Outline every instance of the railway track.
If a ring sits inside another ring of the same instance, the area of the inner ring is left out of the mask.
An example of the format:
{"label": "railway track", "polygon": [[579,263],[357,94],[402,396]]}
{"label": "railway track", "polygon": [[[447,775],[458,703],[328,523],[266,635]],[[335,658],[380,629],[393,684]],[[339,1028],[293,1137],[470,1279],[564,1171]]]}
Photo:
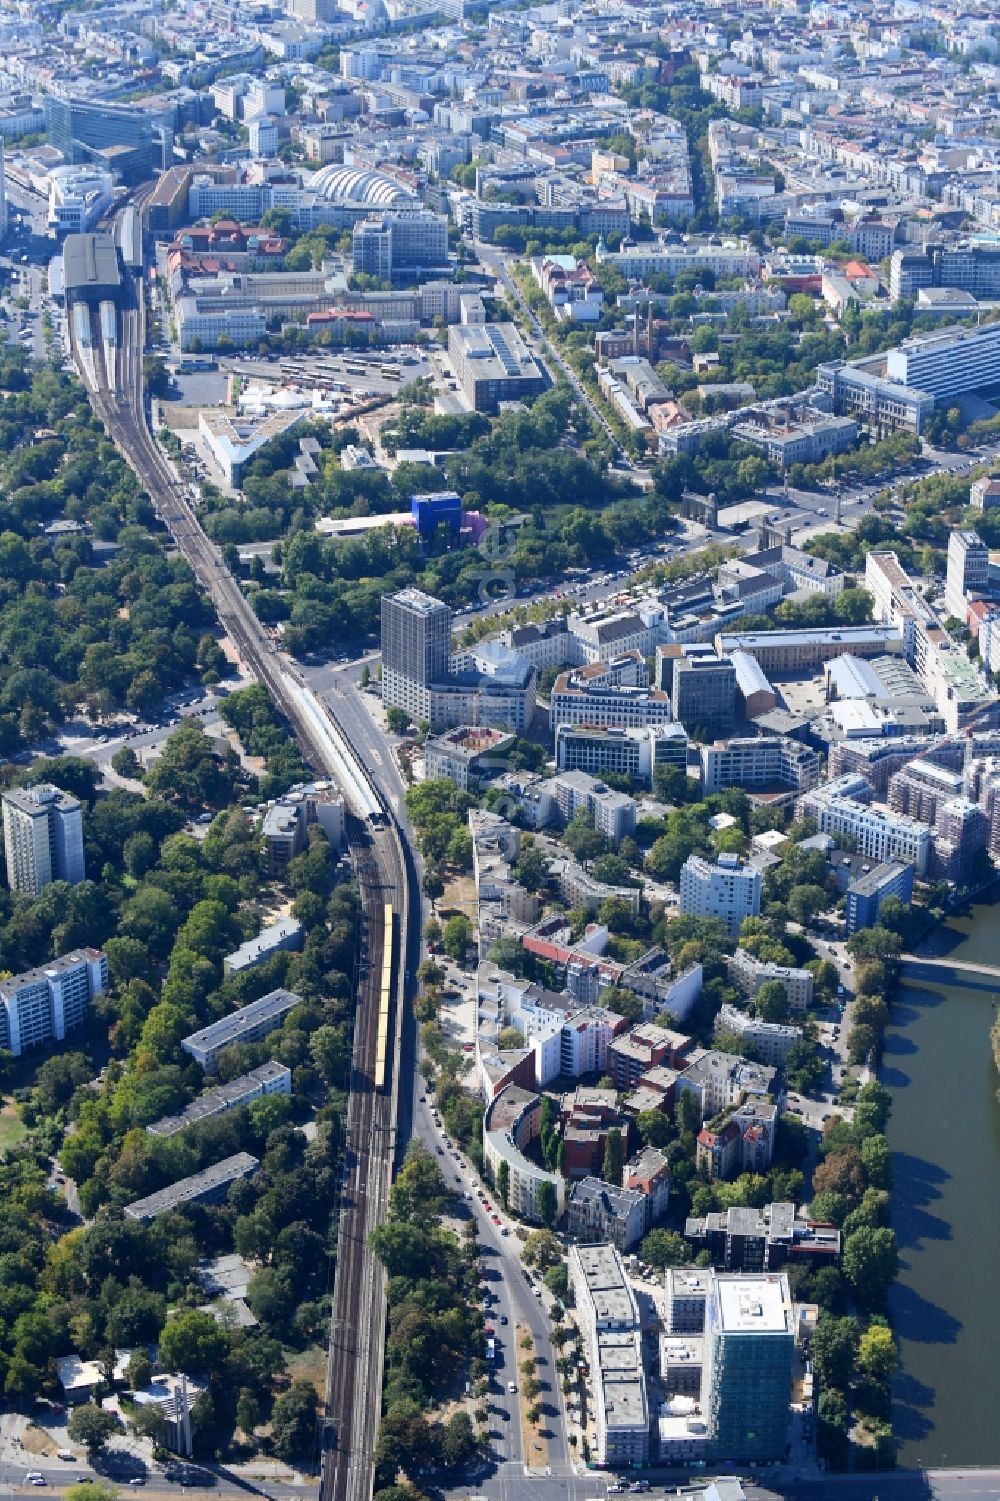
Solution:
{"label": "railway track", "polygon": [[[141,277],[137,291],[126,267],[125,304],[119,309],[115,342],[103,337],[95,309],[91,322],[91,349],[72,347],[96,413],[148,493],[159,516],[213,604],[245,667],[262,683],[291,724],[309,763],[338,782],[349,805],[348,840],[361,894],[363,959],[359,967],[346,1146],[323,1421],[317,1439],[321,1501],[370,1501],[374,1477],[374,1452],[381,1406],[385,1320],[385,1291],[381,1269],[369,1247],[370,1232],[385,1219],[396,1146],[398,1058],[390,1043],[385,1086],[376,1078],[383,958],[387,942],[398,1039],[405,986],[405,949],[409,892],[400,839],[390,812],[348,743],[329,706],[319,702],[275,649],[210,539],[204,533],[184,485],[147,423],[143,391],[144,307]],[[386,927],[386,905],[395,913],[398,949]]]}

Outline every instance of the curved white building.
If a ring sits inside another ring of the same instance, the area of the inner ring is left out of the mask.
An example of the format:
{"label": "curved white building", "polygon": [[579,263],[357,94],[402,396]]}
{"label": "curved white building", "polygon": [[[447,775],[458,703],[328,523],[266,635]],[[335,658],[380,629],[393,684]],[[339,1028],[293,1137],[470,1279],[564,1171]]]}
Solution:
{"label": "curved white building", "polygon": [[541,1096],[511,1083],[500,1091],[487,1107],[483,1123],[484,1163],[489,1180],[495,1185],[501,1161],[506,1162],[509,1170],[508,1201],[511,1211],[527,1222],[541,1223],[537,1193],[543,1183],[550,1183],[556,1192],[557,1217],[564,1209],[564,1182],[560,1175],[550,1173],[524,1155],[523,1149],[540,1133]]}
{"label": "curved white building", "polygon": [[373,209],[412,205],[417,199],[390,176],[370,169],[357,168],[336,163],[331,163],[319,169],[309,181],[307,190],[329,200],[366,206]]}

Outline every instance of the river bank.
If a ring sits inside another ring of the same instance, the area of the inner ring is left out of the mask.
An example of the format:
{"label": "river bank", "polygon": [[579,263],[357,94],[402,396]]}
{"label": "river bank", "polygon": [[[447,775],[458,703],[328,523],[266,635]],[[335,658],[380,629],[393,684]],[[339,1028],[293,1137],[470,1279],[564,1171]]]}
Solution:
{"label": "river bank", "polygon": [[[884,1045],[881,1079],[893,1094],[893,1114],[888,1132],[894,1163],[893,1221],[899,1241],[901,1270],[890,1296],[891,1315],[900,1348],[901,1368],[894,1387],[894,1421],[901,1465],[989,1464],[1000,1458],[1000,1439],[995,1410],[995,1352],[1000,1346],[1000,1307],[994,1270],[995,1250],[1000,1238],[1000,1108],[990,1034],[995,1015],[990,992],[940,980],[932,977],[902,981]],[[971,965],[1000,965],[1000,892],[994,887],[986,896],[951,916],[921,944],[921,954]]]}

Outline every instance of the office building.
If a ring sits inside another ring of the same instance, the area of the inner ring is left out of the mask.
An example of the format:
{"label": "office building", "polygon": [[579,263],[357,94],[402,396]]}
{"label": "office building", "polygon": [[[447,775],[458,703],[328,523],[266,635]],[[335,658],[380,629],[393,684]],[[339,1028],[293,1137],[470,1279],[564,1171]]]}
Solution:
{"label": "office building", "polygon": [[645,663],[638,650],[630,650],[608,661],[596,661],[562,674],[556,679],[550,694],[550,725],[554,731],[560,725],[623,730],[636,729],[641,730],[664,726],[672,722],[673,716],[669,695],[660,689],[648,687]]}
{"label": "office building", "polygon": [[4,843],[8,884],[14,893],[34,896],[50,882],[57,880],[75,884],[85,880],[82,809],[78,799],[50,784],[40,783],[28,788],[11,788],[2,795]]}
{"label": "office building", "polygon": [[721,918],[731,936],[737,934],[745,918],[759,915],[760,909],[762,879],[760,870],[743,863],[735,854],[722,854],[714,863],[696,855],[690,855],[680,872],[680,912],[687,915]]}
{"label": "office building", "polygon": [[988,323],[970,328],[957,325],[929,334],[915,336],[904,341],[885,356],[887,379],[902,386],[928,394],[937,401],[996,385],[1000,377],[1000,324]]}
{"label": "office building", "polygon": [[719,1458],[740,1463],[759,1463],[777,1460],[783,1457],[789,1429],[794,1330],[793,1312],[787,1277],[783,1274],[732,1275],[714,1273],[710,1279],[705,1308],[703,1399],[710,1447]]}
{"label": "office building", "polygon": [[70,99],[48,94],[45,98],[46,130],[48,144],[62,153],[65,163],[69,165],[92,163],[112,172],[122,183],[132,186],[151,178],[155,168],[152,117],[147,111],[109,103]]}
{"label": "office building", "polygon": [[87,947],[72,951],[44,965],[0,982],[0,1047],[17,1058],[27,1049],[65,1040],[66,1034],[84,1023],[92,999],[108,987],[107,957],[101,952]]}
{"label": "office building", "polygon": [[878,923],[880,910],[886,899],[893,896],[908,906],[912,900],[914,869],[912,864],[887,862],[865,872],[848,885],[846,897],[846,926],[848,935]]}
{"label": "office building", "polygon": [[912,387],[886,374],[878,373],[887,366],[883,356],[876,359],[850,364],[837,360],[818,366],[816,372],[817,386],[821,394],[829,398],[837,415],[850,415],[880,436],[900,431],[918,435],[935,408],[935,396],[929,391]]}
{"label": "office building", "polygon": [[403,708],[414,720],[431,719],[431,685],[447,681],[451,653],[452,611],[447,605],[417,589],[409,588],[381,600],[382,695],[385,706]]}
{"label": "office building", "polygon": [[829,628],[776,630],[763,632],[739,633],[720,632],[715,638],[716,651],[721,655],[731,656],[740,652],[751,655],[766,673],[815,671],[827,661],[844,654],[864,658],[903,653],[903,639],[899,626],[894,624]]}
{"label": "office building", "polygon": [[126,1205],[123,1211],[125,1216],[140,1223],[148,1223],[162,1214],[180,1209],[189,1203],[218,1204],[224,1203],[233,1184],[253,1176],[260,1167],[259,1160],[250,1154],[241,1152],[153,1194]]}
{"label": "office building", "polygon": [[605,1246],[571,1246],[569,1254],[569,1276],[590,1366],[594,1394],[596,1442],[595,1462],[602,1467],[643,1466],[649,1459],[649,1411],[643,1362],[639,1310],[616,1248]]}
{"label": "office building", "polygon": [[890,260],[890,296],[894,302],[915,297],[923,287],[944,288],[966,291],[977,298],[996,299],[1000,294],[1000,249],[994,244],[969,242],[954,244],[928,242],[922,245],[910,245],[893,253]]}
{"label": "office building", "polygon": [[986,721],[996,720],[999,700],[976,664],[970,660],[964,647],[954,641],[918,587],[916,580],[907,575],[893,551],[872,551],[866,555],[864,584],[875,600],[876,614],[893,625],[899,633],[907,662],[911,665],[939,711],[947,732],[954,734],[973,726],[986,727]]}
{"label": "office building", "polygon": [[735,716],[736,670],[730,657],[714,657],[704,652],[693,655],[681,655],[673,663],[672,686],[670,692],[673,715],[693,738],[705,740],[726,738],[732,732]]}
{"label": "office building", "polygon": [[484,785],[506,765],[505,754],[512,746],[514,737],[508,733],[486,727],[460,726],[427,740],[424,747],[427,778],[447,777],[463,790],[476,790]]}
{"label": "office building", "polygon": [[703,746],[701,752],[703,792],[706,796],[736,786],[751,792],[806,791],[818,784],[821,764],[818,753],[801,742],[787,737],[761,736],[756,738],[737,738],[721,744]]}
{"label": "office building", "polygon": [[605,729],[584,725],[575,726],[560,724],[555,728],[555,750],[557,771],[582,771],[594,775],[608,772],[627,776],[650,787],[655,768],[662,766],[686,773],[688,737],[682,725],[670,723],[639,729]]}
{"label": "office building", "polygon": [[968,603],[971,598],[989,593],[989,555],[987,547],[975,530],[953,529],[949,536],[945,596],[945,612],[964,625]]}
{"label": "office building", "polygon": [[809,1266],[835,1265],[840,1257],[841,1234],[835,1226],[798,1217],[792,1202],[772,1202],[760,1208],[740,1206],[687,1219],[683,1232],[696,1252],[705,1252],[713,1266],[726,1272],[776,1273],[788,1265],[801,1262]]}
{"label": "office building", "polygon": [[665,1323],[666,1333],[673,1336],[702,1334],[704,1328],[705,1306],[711,1274],[708,1269],[685,1267],[665,1269],[664,1278],[666,1312]]}
{"label": "office building", "polygon": [[452,325],[449,329],[448,352],[457,380],[472,408],[477,411],[496,411],[500,402],[523,399],[540,393],[545,387],[544,374],[514,323],[474,325]]}
{"label": "office building", "polygon": [[447,267],[448,262],[447,221],[446,216],[426,210],[413,208],[389,211],[360,220],[354,227],[352,235],[352,263],[354,272],[372,275],[385,282],[409,273]]}
{"label": "office building", "polygon": [[0,238],[6,235],[8,228],[8,209],[6,185],[5,151],[2,134],[0,134]]}
{"label": "office building", "polygon": [[291,1071],[286,1066],[272,1060],[231,1081],[209,1090],[194,1100],[179,1113],[161,1118],[145,1128],[151,1134],[165,1137],[175,1135],[193,1125],[272,1094],[292,1095]]}
{"label": "office building", "polygon": [[220,1052],[237,1043],[258,1041],[283,1024],[290,1011],[302,1001],[296,993],[283,989],[277,989],[181,1040],[181,1048],[208,1072],[215,1072]]}

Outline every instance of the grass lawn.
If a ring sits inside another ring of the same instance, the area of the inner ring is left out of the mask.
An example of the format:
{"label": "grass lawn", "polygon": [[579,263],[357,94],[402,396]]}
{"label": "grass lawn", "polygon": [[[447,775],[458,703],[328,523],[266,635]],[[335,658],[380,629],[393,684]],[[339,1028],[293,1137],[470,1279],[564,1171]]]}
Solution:
{"label": "grass lawn", "polygon": [[20,1143],[27,1136],[27,1130],[10,1102],[5,1101],[0,1107],[0,1154]]}

